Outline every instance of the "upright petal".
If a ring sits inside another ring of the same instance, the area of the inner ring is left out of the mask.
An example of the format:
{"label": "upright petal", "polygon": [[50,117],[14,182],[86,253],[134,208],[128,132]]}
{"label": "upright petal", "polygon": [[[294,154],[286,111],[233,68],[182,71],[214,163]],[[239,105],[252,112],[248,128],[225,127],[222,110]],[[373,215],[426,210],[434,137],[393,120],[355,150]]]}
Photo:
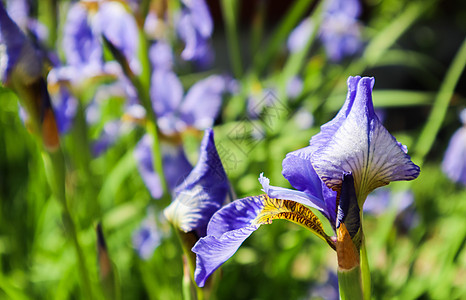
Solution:
{"label": "upright petal", "polygon": [[164,211],[166,218],[179,229],[185,232],[195,231],[199,237],[205,236],[207,228],[207,224],[212,215],[220,208],[226,199],[229,189],[229,182],[218,154],[215,146],[212,129],[207,129],[202,142],[199,159],[195,167],[184,181],[175,189],[174,196],[174,200]]}
{"label": "upright petal", "polygon": [[358,84],[361,78],[359,75],[354,77],[350,76],[347,81],[348,89],[347,96],[345,102],[342,107],[334,118],[330,121],[321,126],[321,131],[310,140],[310,146],[312,147],[312,151],[328,143],[347,117],[353,105],[355,98]]}
{"label": "upright petal", "polygon": [[374,79],[365,77],[359,81],[354,102],[346,118],[325,145],[320,146],[313,154],[311,160],[316,172],[329,188],[336,190],[340,189],[342,183],[341,174],[351,172],[354,178],[357,197],[361,208],[366,197],[373,189],[387,184],[392,181],[414,179],[419,175],[420,169],[410,159],[398,142],[382,125],[375,114],[371,96]]}

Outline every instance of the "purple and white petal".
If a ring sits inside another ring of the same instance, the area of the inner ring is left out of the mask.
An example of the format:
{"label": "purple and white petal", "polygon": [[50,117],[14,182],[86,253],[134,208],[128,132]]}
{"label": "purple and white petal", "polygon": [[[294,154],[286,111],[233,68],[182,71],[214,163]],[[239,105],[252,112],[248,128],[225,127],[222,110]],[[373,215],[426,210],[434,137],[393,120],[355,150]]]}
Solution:
{"label": "purple and white petal", "polygon": [[372,102],[372,87],[375,79],[365,77],[359,81],[354,102],[346,118],[327,144],[322,146],[313,153],[311,160],[316,172],[329,188],[338,189],[342,182],[341,174],[352,172],[354,179],[358,200],[361,205],[369,193],[376,188],[387,184],[392,181],[403,180],[411,180],[417,178],[420,171],[419,167],[414,164],[395,139],[382,125],[375,114]]}
{"label": "purple and white petal", "polygon": [[264,205],[260,197],[249,197],[231,202],[213,215],[207,229],[207,236],[200,239],[195,245],[192,250],[196,255],[196,268],[194,276],[196,282],[200,287],[204,286],[206,279],[220,266],[234,254],[241,245],[260,225],[253,222],[262,210]]}
{"label": "purple and white petal", "polygon": [[174,200],[164,211],[166,218],[176,227],[185,232],[195,231],[201,237],[206,235],[207,225],[210,218],[223,204],[226,200],[229,189],[229,182],[220,159],[215,146],[212,129],[207,129],[201,144],[201,149],[199,159],[195,167],[183,182],[174,190]]}

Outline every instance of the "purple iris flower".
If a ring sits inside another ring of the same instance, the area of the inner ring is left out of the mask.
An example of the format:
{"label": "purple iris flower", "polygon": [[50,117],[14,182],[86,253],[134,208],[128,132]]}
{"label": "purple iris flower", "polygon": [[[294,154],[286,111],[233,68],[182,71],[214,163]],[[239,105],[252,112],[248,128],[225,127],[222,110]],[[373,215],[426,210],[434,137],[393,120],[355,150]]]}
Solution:
{"label": "purple iris flower", "polygon": [[183,0],[184,7],[182,9],[181,14],[177,23],[177,31],[179,36],[185,44],[185,48],[181,54],[181,56],[184,60],[191,61],[204,61],[204,63],[208,63],[212,56],[209,41],[213,31],[213,22],[207,5],[204,0]]}
{"label": "purple iris flower", "polygon": [[444,157],[442,164],[442,170],[452,181],[466,185],[466,109],[463,109],[460,116],[463,126],[456,131],[452,136],[446,151]]}
{"label": "purple iris flower", "polygon": [[71,6],[68,12],[66,22],[64,26],[63,42],[62,44],[67,63],[72,66],[80,67],[86,65],[92,64],[101,65],[103,58],[103,53],[99,37],[89,23],[89,17],[90,19],[88,8],[83,3],[79,2],[72,5]]}
{"label": "purple iris flower", "polygon": [[[184,178],[186,178],[193,168],[187,159],[183,149],[181,146],[175,146],[163,143],[161,148],[164,173],[169,188],[172,192],[178,184],[183,182]],[[162,197],[163,191],[159,175],[155,172],[153,164],[153,150],[152,152],[153,142],[151,136],[145,135],[137,145],[135,150],[134,155],[138,163],[138,168],[142,178],[151,195],[155,199]]]}
{"label": "purple iris flower", "polygon": [[104,35],[126,58],[133,72],[137,74],[140,72],[140,66],[137,58],[139,41],[139,31],[135,19],[123,4],[117,1],[106,1],[99,4],[99,9],[97,13],[93,18],[93,29],[100,35]]}
{"label": "purple iris flower", "polygon": [[360,26],[357,19],[361,10],[360,4],[358,0],[329,0],[327,4],[322,23],[320,29],[319,34],[328,55],[331,60],[337,62],[348,56],[355,54],[361,47]]}
{"label": "purple iris flower", "polygon": [[195,278],[198,285],[203,286],[208,276],[234,254],[247,237],[261,225],[271,223],[273,219],[286,219],[305,226],[332,246],[332,239],[326,235],[319,220],[306,206],[312,207],[318,210],[328,219],[334,231],[343,221],[353,239],[360,228],[360,210],[368,194],[374,189],[396,180],[411,180],[416,178],[420,171],[419,167],[412,163],[404,148],[382,125],[375,114],[372,101],[373,78],[362,78],[358,76],[348,78],[348,95],[345,103],[334,119],[321,127],[321,132],[312,138],[308,147],[289,153],[284,160],[282,174],[296,190],[269,185],[269,180],[261,175],[259,179],[267,195],[249,197],[232,202],[215,213],[208,225],[206,237],[200,239],[192,249],[197,255],[197,263]]}
{"label": "purple iris flower", "polygon": [[150,58],[154,67],[151,80],[151,97],[154,110],[158,118],[158,125],[162,132],[166,134],[172,134],[183,131],[189,127],[193,127],[201,130],[213,126],[214,121],[221,107],[222,101],[222,96],[228,89],[228,78],[218,75],[212,75],[195,83],[188,91],[184,97],[182,84],[176,75],[172,70],[173,62],[173,55],[169,46],[162,42],[157,42],[150,50]]}
{"label": "purple iris flower", "polygon": [[207,129],[201,144],[199,159],[196,165],[182,183],[175,188],[173,201],[164,211],[165,216],[174,226],[187,233],[194,231],[198,237],[202,237],[206,235],[207,225],[212,215],[224,204],[228,197],[230,188],[228,179],[214,143],[214,134],[212,129]]}

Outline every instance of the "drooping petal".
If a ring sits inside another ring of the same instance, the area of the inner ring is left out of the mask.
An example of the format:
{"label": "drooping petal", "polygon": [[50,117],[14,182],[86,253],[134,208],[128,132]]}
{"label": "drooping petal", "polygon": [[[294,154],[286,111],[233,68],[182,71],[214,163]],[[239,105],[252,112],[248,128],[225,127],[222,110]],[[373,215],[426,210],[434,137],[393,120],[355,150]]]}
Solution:
{"label": "drooping petal", "polygon": [[185,232],[195,231],[199,237],[206,236],[207,224],[212,215],[220,208],[226,199],[229,189],[229,182],[216,149],[212,129],[207,129],[202,142],[199,159],[195,167],[183,182],[175,189],[174,196],[174,200],[164,211],[166,218],[176,227]]}
{"label": "drooping petal", "polygon": [[275,199],[271,198],[266,195],[259,195],[245,198],[231,202],[213,215],[208,225],[206,237],[200,239],[193,248],[192,251],[197,254],[195,277],[196,282],[199,286],[203,286],[207,278],[221,265],[232,256],[246,239],[263,224],[270,224],[273,220],[282,219],[288,220],[304,227],[311,231],[325,241],[333,248],[335,247],[333,241],[325,233],[322,225],[319,219],[313,214],[311,210],[296,202],[287,200]]}
{"label": "drooping petal", "polygon": [[180,117],[186,125],[194,127],[201,130],[213,126],[214,121],[218,114],[222,104],[222,95],[226,89],[226,80],[221,76],[217,75],[213,75],[199,81],[192,86],[187,93],[179,109]]}
{"label": "drooping petal", "polygon": [[371,95],[374,78],[362,78],[358,83],[355,100],[346,118],[325,145],[320,146],[312,155],[311,160],[316,172],[329,188],[336,190],[340,189],[342,181],[341,174],[351,172],[354,178],[356,191],[361,208],[368,193],[376,188],[387,184],[392,181],[414,179],[419,175],[420,169],[410,159],[396,140],[382,125],[375,114]]}

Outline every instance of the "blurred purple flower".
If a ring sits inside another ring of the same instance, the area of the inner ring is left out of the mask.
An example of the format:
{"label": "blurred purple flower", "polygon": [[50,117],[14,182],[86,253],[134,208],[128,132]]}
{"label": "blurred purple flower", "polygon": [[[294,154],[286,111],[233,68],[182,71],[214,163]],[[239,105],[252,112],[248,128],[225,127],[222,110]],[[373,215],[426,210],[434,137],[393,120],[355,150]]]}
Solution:
{"label": "blurred purple flower", "polygon": [[159,228],[156,223],[153,209],[149,208],[147,215],[141,223],[140,228],[133,233],[132,242],[134,248],[142,259],[147,260],[151,258],[156,248],[160,245],[163,234]]}
{"label": "blurred purple flower", "polygon": [[324,45],[328,56],[332,61],[337,62],[348,56],[355,54],[362,46],[360,34],[360,26],[357,17],[359,16],[361,8],[358,0],[328,0],[322,23],[319,30],[319,35]]}
{"label": "blurred purple flower", "polygon": [[463,109],[460,114],[460,118],[463,124],[463,126],[456,131],[451,138],[443,159],[442,166],[443,171],[452,181],[466,185],[466,109]]}
{"label": "blurred purple flower", "polygon": [[387,211],[391,206],[395,206],[397,214],[396,223],[403,230],[408,230],[417,225],[419,221],[419,217],[414,208],[414,196],[411,190],[406,190],[394,193],[388,188],[381,188],[372,193],[367,198],[363,210],[365,213],[377,216]]}
{"label": "blurred purple flower", "polygon": [[311,36],[314,27],[310,18],[307,18],[302,21],[298,25],[290,34],[287,41],[287,47],[290,52],[293,53],[297,52],[303,49],[309,40]]}
{"label": "blurred purple flower", "polygon": [[66,21],[64,26],[63,41],[62,45],[66,60],[68,65],[79,67],[86,65],[101,65],[103,60],[103,53],[99,37],[89,23],[89,13],[87,8],[82,2],[78,2],[71,5],[67,15]]}
{"label": "blurred purple flower", "polygon": [[[161,183],[159,175],[155,172],[153,164],[153,150],[152,152],[153,143],[152,138],[146,134],[137,145],[134,151],[134,156],[138,164],[138,169],[141,176],[153,199],[157,199],[161,197],[163,193],[163,189]],[[183,148],[180,146],[174,146],[163,143],[161,148],[164,173],[170,191],[174,190],[176,186],[183,182],[184,178],[191,172],[192,167],[185,155]]]}
{"label": "blurred purple flower", "polygon": [[183,0],[184,7],[182,8],[181,13],[177,22],[177,31],[179,36],[185,44],[185,48],[181,54],[181,56],[184,60],[191,61],[200,61],[204,64],[209,64],[212,59],[212,52],[210,48],[209,40],[213,31],[213,22],[207,5],[204,0]]}
{"label": "blurred purple flower", "polygon": [[294,99],[298,97],[301,93],[303,89],[303,82],[301,78],[297,76],[294,76],[288,80],[286,87],[286,92],[287,96],[291,99]]}
{"label": "blurred purple flower", "polygon": [[207,225],[212,215],[224,204],[227,199],[229,191],[229,182],[216,148],[214,140],[214,134],[212,129],[206,129],[204,137],[201,144],[199,158],[195,167],[189,174],[181,184],[177,186],[174,192],[174,200],[164,211],[165,216],[174,226],[187,233],[195,230],[197,237],[202,237],[206,235]]}
{"label": "blurred purple flower", "polygon": [[170,46],[163,41],[158,41],[149,49],[149,56],[154,70],[151,79],[151,87],[150,92],[153,108],[158,118],[158,124],[161,131],[168,135],[183,131],[190,127],[194,127],[200,130],[213,126],[214,121],[221,107],[223,94],[230,90],[232,79],[226,76],[212,75],[196,82],[187,92],[183,98],[183,86],[177,76],[172,69],[174,63],[172,50]]}
{"label": "blurred purple flower", "polygon": [[337,274],[333,271],[330,270],[326,273],[328,274],[327,279],[327,281],[322,283],[318,284],[312,288],[311,292],[311,296],[310,299],[314,299],[335,300],[340,300],[339,293],[338,277]]}
{"label": "blurred purple flower", "polygon": [[138,53],[139,39],[139,31],[135,20],[126,7],[121,2],[115,1],[106,1],[99,4],[99,9],[97,13],[93,18],[93,28],[98,35],[104,35],[120,52],[124,54],[133,72],[137,74],[140,72],[140,65],[137,57]]}

